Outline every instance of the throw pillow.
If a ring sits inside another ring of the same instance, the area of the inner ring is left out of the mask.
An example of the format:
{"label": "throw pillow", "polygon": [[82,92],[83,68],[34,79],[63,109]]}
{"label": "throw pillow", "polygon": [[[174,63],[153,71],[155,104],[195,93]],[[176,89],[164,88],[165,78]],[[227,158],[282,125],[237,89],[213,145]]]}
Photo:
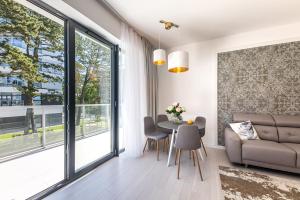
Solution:
{"label": "throw pillow", "polygon": [[229,124],[234,132],[239,136],[241,140],[248,140],[259,139],[258,135],[251,122],[249,121],[244,121],[246,122],[236,123],[231,123]]}

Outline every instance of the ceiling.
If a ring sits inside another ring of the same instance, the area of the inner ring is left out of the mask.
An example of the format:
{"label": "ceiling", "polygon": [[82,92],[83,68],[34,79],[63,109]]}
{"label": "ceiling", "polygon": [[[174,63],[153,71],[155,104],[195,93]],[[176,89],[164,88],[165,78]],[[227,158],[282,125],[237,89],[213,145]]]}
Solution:
{"label": "ceiling", "polygon": [[[275,26],[300,22],[300,0],[106,0],[121,16],[139,32],[141,33],[151,41],[156,41],[160,33],[163,47],[171,47],[184,44],[217,38],[219,37]],[[162,25],[157,22],[162,19],[172,21],[180,25],[180,28],[168,31],[164,30]]]}

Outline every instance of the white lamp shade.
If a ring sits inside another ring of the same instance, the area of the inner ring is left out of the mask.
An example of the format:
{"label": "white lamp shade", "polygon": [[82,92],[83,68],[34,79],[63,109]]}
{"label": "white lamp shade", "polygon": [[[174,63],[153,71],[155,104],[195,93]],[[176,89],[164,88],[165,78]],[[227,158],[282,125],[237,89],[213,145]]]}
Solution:
{"label": "white lamp shade", "polygon": [[189,70],[189,60],[188,53],[185,51],[177,51],[170,53],[168,56],[168,71],[170,72],[177,73],[184,72]]}
{"label": "white lamp shade", "polygon": [[162,49],[156,49],[155,51],[154,49],[153,56],[153,63],[156,65],[162,65],[166,63],[166,51]]}

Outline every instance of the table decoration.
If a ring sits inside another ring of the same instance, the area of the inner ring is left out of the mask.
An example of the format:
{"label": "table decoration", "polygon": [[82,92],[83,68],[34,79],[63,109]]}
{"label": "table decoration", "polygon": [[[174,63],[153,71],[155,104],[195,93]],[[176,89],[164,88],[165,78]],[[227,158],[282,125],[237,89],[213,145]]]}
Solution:
{"label": "table decoration", "polygon": [[182,123],[182,119],[183,119],[181,115],[183,112],[187,112],[186,111],[184,107],[179,104],[181,103],[175,102],[171,105],[167,107],[169,108],[167,108],[166,112],[169,116],[170,120],[171,121],[175,123]]}

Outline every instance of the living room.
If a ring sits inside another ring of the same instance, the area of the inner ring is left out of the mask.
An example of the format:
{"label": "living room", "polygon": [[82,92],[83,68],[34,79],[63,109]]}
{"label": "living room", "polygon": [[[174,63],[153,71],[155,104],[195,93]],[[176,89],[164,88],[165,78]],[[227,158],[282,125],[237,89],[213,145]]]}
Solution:
{"label": "living room", "polygon": [[226,1],[218,0],[206,1],[188,0],[184,1],[92,0],[1,0],[0,15],[0,199],[114,199],[118,200],[135,199],[199,199],[212,200],[231,199],[300,200],[300,2],[296,0],[285,1],[279,0]]}

